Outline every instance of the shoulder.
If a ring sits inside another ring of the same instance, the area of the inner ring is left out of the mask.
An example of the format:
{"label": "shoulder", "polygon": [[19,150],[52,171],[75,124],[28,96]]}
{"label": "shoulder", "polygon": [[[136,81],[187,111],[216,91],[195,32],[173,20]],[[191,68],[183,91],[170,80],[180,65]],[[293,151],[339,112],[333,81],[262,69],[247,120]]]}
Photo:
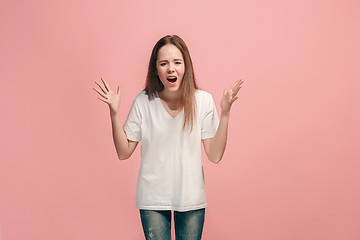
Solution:
{"label": "shoulder", "polygon": [[143,91],[141,91],[135,98],[135,100],[141,101],[145,99],[147,99],[148,96],[147,95],[145,90]]}
{"label": "shoulder", "polygon": [[214,110],[215,107],[216,109],[215,103],[211,94],[208,92],[201,90],[197,89],[195,92],[196,106],[200,113],[201,114],[205,114]]}
{"label": "shoulder", "polygon": [[140,105],[145,104],[149,101],[149,99],[148,95],[147,95],[145,90],[143,91],[142,91],[135,97],[134,102],[135,103]]}
{"label": "shoulder", "polygon": [[208,92],[204,91],[205,90],[196,89],[195,93],[195,97],[197,102],[204,102],[213,101],[213,99],[212,95]]}

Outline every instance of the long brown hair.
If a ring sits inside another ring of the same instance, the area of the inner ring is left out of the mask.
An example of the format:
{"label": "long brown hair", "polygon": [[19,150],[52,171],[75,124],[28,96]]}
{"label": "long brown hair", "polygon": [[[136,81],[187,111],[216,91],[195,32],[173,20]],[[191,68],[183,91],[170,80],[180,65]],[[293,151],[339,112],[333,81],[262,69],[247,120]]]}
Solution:
{"label": "long brown hair", "polygon": [[158,56],[158,52],[160,48],[167,44],[171,44],[177,47],[182,53],[185,64],[185,70],[183,78],[180,86],[178,90],[180,93],[180,103],[184,110],[184,122],[183,129],[188,125],[192,131],[194,122],[195,112],[195,90],[198,89],[196,84],[194,72],[192,62],[189,51],[185,43],[179,36],[175,35],[166,35],[157,42],[154,47],[150,58],[146,80],[145,89],[144,89],[149,96],[149,98],[154,98],[156,93],[162,91],[164,87],[159,78],[157,74],[156,62]]}

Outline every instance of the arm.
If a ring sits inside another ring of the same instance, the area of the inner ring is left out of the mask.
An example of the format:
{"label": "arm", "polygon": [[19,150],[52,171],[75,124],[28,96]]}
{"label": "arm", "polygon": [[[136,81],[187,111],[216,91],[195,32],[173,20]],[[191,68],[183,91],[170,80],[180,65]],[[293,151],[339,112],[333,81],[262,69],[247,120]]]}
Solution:
{"label": "arm", "polygon": [[138,143],[133,141],[128,140],[125,132],[123,129],[121,121],[119,116],[117,112],[110,112],[111,119],[112,125],[112,131],[113,139],[117,153],[119,159],[121,160],[125,160],[129,158],[131,156],[135,149]]}
{"label": "arm", "polygon": [[125,132],[122,126],[118,111],[120,104],[120,100],[121,90],[119,85],[116,93],[113,92],[107,82],[105,82],[101,77],[104,87],[96,82],[95,83],[100,87],[101,91],[94,88],[93,89],[100,95],[99,99],[104,102],[108,104],[110,109],[110,114],[112,125],[112,131],[113,139],[119,160],[123,160],[128,159],[132,154],[137,146],[138,142],[135,142],[128,140]]}
{"label": "arm", "polygon": [[218,163],[221,160],[225,150],[227,139],[228,124],[229,120],[229,115],[222,112],[218,128],[216,133],[214,137],[212,138],[204,139],[203,142],[204,148],[209,160],[214,163]]}
{"label": "arm", "polygon": [[237,94],[241,87],[243,81],[239,79],[230,90],[225,90],[221,102],[221,113],[220,122],[216,133],[213,138],[205,139],[203,141],[204,148],[209,160],[214,163],[219,163],[222,158],[226,147],[227,137],[228,126],[230,114],[230,109],[233,102],[238,98]]}

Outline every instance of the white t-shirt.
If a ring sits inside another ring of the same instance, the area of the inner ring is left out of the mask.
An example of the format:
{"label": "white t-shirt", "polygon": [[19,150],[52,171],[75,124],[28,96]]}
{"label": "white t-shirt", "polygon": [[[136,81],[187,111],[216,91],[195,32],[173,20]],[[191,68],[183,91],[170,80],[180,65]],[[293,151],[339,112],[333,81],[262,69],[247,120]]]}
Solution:
{"label": "white t-shirt", "polygon": [[194,125],[191,134],[188,129],[183,130],[184,110],[182,109],[175,118],[171,117],[164,107],[158,96],[150,100],[144,91],[137,95],[132,105],[123,127],[129,140],[137,142],[141,141],[141,160],[137,183],[136,200],[136,207],[139,209],[188,211],[203,208],[207,206],[205,191],[205,181],[201,158],[201,140],[214,137],[219,124],[219,120],[214,102],[212,96],[207,92],[200,90],[195,90],[196,107]]}

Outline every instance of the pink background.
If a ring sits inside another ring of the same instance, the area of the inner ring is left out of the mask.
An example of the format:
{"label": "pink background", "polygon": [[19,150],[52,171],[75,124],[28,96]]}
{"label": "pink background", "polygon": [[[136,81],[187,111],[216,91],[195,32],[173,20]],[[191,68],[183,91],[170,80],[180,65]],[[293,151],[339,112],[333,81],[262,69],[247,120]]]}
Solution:
{"label": "pink background", "polygon": [[130,160],[118,161],[112,140],[109,110],[92,89],[102,76],[115,89],[119,83],[123,89],[121,111],[124,122],[133,99],[143,88],[151,50],[158,39],[167,34],[176,34],[183,38],[190,50],[199,86],[213,95],[220,113],[219,104],[222,92],[240,78],[246,80],[233,107],[230,122],[227,150],[221,163],[216,165],[203,158],[208,200],[203,239],[290,240],[351,240],[360,239],[360,155],[359,150],[360,120],[359,16],[360,4],[354,0],[322,0],[182,1],[71,1],[22,1],[0,0],[1,139],[0,164],[0,240],[144,239],[139,214],[135,206],[135,191],[140,158],[140,146]]}

